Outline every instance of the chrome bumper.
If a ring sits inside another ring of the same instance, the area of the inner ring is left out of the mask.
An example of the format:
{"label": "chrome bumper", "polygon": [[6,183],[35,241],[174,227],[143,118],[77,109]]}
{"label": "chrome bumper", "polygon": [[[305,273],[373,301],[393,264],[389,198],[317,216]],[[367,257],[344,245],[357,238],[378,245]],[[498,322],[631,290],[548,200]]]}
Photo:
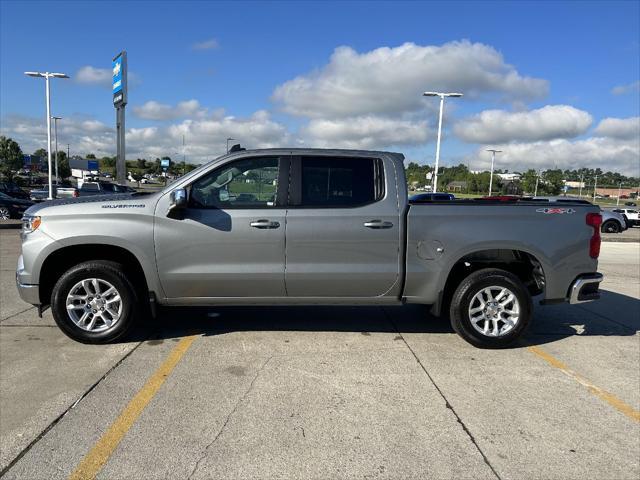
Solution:
{"label": "chrome bumper", "polygon": [[22,300],[30,304],[35,305],[40,305],[39,292],[39,285],[27,285],[16,282],[18,293]]}
{"label": "chrome bumper", "polygon": [[600,298],[599,288],[599,284],[603,279],[603,275],[599,273],[589,274],[581,275],[575,279],[569,290],[569,304],[575,304],[589,302]]}
{"label": "chrome bumper", "polygon": [[30,276],[24,274],[24,269],[23,256],[19,255],[16,273],[16,284],[19,295],[22,300],[33,305],[38,305],[41,303],[39,297],[39,284],[21,283],[25,281],[29,282]]}

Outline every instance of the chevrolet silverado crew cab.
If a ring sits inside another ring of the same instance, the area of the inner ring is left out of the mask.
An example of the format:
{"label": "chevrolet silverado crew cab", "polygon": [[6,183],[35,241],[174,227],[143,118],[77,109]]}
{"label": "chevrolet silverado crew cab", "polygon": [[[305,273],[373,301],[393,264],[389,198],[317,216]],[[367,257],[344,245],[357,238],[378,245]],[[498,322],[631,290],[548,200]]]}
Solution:
{"label": "chevrolet silverado crew cab", "polygon": [[28,209],[23,219],[22,252],[17,265],[17,283],[21,298],[43,310],[49,306],[58,325],[70,338],[89,343],[109,342],[125,335],[141,315],[155,315],[156,306],[283,305],[388,305],[411,303],[430,305],[432,314],[449,316],[454,329],[467,341],[479,347],[504,347],[522,335],[532,317],[532,296],[544,303],[578,303],[597,299],[602,275],[597,272],[601,218],[598,207],[585,203],[495,202],[487,200],[408,201],[402,154],[370,151],[297,149],[271,149],[233,152],[192,171],[158,193],[134,193],[44,202]]}

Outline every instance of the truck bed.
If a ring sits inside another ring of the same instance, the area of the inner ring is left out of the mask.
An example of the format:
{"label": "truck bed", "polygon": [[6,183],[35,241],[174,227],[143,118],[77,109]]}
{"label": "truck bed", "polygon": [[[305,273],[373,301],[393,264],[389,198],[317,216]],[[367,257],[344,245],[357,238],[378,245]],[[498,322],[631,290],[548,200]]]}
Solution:
{"label": "truck bed", "polygon": [[403,296],[410,302],[438,304],[449,273],[468,256],[480,257],[490,253],[493,257],[508,256],[516,252],[532,257],[541,266],[542,271],[554,272],[545,278],[544,295],[545,300],[558,300],[566,298],[568,285],[580,274],[596,271],[597,261],[589,256],[590,240],[595,230],[585,222],[587,213],[599,213],[599,207],[579,202],[502,201],[474,199],[447,201],[410,202],[406,214],[406,255],[405,259],[406,279]]}

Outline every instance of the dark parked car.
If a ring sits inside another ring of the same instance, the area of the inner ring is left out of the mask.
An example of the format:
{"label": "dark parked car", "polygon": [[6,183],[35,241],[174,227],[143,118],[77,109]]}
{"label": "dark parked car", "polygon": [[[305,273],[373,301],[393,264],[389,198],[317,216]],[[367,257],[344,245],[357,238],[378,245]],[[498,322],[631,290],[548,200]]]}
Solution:
{"label": "dark parked car", "polygon": [[29,200],[29,193],[19,187],[16,183],[12,182],[0,182],[0,192],[13,198]]}
{"label": "dark parked car", "polygon": [[421,202],[432,201],[436,202],[441,201],[448,201],[455,200],[454,194],[444,193],[421,193],[411,196],[409,200],[413,202]]}
{"label": "dark parked car", "polygon": [[0,220],[7,220],[13,218],[21,218],[26,209],[33,205],[32,201],[12,197],[4,193],[0,192]]}
{"label": "dark parked car", "polygon": [[78,191],[79,191],[79,196],[88,196],[103,195],[121,193],[132,193],[136,191],[133,188],[126,186],[119,185],[107,182],[103,182],[84,182]]}

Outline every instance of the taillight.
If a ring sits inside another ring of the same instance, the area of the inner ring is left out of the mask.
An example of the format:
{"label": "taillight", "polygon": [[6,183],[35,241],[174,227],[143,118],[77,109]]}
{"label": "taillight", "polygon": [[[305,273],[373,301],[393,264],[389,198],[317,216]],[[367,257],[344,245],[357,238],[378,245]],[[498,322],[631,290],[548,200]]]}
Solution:
{"label": "taillight", "polygon": [[74,190],[73,193],[72,197],[73,196],[75,198],[79,197],[79,192],[78,190]]}
{"label": "taillight", "polygon": [[586,218],[586,224],[594,228],[593,234],[590,240],[589,253],[591,258],[595,259],[599,257],[601,243],[600,228],[602,221],[602,217],[600,213],[587,213]]}

